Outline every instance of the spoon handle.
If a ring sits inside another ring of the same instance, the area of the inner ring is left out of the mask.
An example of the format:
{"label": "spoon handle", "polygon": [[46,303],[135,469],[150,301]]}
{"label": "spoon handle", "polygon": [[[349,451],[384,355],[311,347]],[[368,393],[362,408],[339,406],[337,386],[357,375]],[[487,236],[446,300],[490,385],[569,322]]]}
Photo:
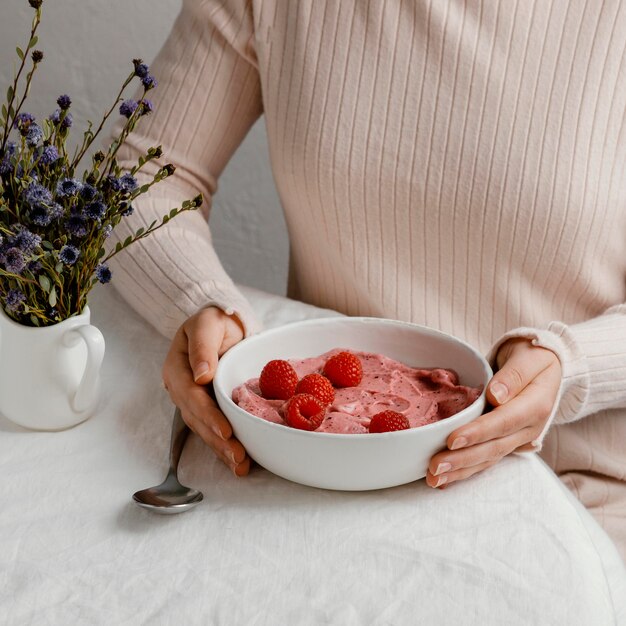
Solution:
{"label": "spoon handle", "polygon": [[171,437],[170,452],[170,472],[172,472],[176,475],[179,462],[185,442],[190,431],[183,419],[180,409],[177,407],[174,414]]}

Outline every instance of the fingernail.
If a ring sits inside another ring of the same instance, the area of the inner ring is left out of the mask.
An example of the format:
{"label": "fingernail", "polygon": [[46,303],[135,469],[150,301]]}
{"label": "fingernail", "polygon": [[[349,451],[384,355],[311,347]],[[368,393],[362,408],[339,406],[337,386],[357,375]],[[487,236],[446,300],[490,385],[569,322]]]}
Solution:
{"label": "fingernail", "polygon": [[452,450],[456,450],[467,446],[468,443],[465,437],[457,437],[452,443],[450,446],[451,451]]}
{"label": "fingernail", "polygon": [[209,371],[209,364],[206,362],[202,362],[198,364],[194,370],[194,382],[195,382]]}
{"label": "fingernail", "polygon": [[435,488],[437,488],[446,483],[447,483],[448,478],[444,475],[439,477],[437,483],[435,484]]}
{"label": "fingernail", "polygon": [[437,476],[441,474],[449,471],[452,469],[452,465],[448,462],[444,462],[439,464],[433,476]]}
{"label": "fingernail", "polygon": [[508,396],[508,390],[506,386],[500,382],[496,382],[490,386],[490,390],[492,395],[497,401],[497,402],[501,404],[505,402]]}

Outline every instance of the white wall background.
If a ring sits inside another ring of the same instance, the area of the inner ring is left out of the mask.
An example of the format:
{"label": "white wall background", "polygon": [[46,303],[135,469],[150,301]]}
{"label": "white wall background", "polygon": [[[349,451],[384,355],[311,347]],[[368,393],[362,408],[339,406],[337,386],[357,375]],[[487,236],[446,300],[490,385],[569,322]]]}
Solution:
{"label": "white wall background", "polygon": [[[37,116],[46,116],[56,108],[55,99],[62,93],[68,93],[73,100],[74,138],[81,137],[86,120],[99,121],[103,110],[112,100],[131,67],[131,59],[139,57],[150,63],[165,39],[180,7],[180,0],[44,0],[38,47],[44,52],[45,58],[36,76],[26,110]],[[215,246],[228,272],[238,282],[283,295],[286,288],[288,245],[285,224],[271,174],[264,123],[262,118],[252,130],[223,173],[214,202],[211,223]],[[0,99],[12,80],[17,58],[15,46],[25,47],[33,12],[26,0],[0,0]]]}

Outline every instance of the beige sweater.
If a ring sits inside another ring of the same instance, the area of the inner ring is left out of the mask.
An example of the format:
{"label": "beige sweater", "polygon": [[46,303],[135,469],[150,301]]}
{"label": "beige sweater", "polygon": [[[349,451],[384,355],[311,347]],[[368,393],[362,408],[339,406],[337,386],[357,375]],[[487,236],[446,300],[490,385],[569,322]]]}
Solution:
{"label": "beige sweater", "polygon": [[[554,420],[561,425],[593,414],[594,451],[582,472],[602,464],[602,472],[624,481],[626,474],[626,366],[626,124],[626,2],[510,0],[188,0],[152,70],[161,83],[154,95],[156,111],[132,139],[123,158],[136,159],[137,151],[160,143],[178,174],[159,187],[118,230],[119,239],[165,214],[177,200],[202,192],[210,205],[218,176],[254,121],[265,114],[272,168],[288,224],[291,246],[290,296],[350,314],[382,316],[425,324],[462,337],[486,353],[509,335],[526,335],[557,352],[565,375]],[[199,213],[178,216],[171,224],[118,258],[114,266],[116,286],[136,309],[165,334],[172,335],[185,318],[210,303],[239,314],[250,333],[255,329],[254,314],[223,270],[213,249],[205,215]]]}

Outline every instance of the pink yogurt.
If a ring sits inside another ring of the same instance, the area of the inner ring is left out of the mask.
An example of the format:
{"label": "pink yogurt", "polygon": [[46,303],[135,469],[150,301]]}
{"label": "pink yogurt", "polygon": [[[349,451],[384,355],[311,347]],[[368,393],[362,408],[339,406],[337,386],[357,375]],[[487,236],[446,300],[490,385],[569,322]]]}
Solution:
{"label": "pink yogurt", "polygon": [[[315,432],[350,434],[368,433],[370,420],[376,414],[385,410],[391,410],[405,414],[412,429],[438,421],[459,412],[474,402],[482,393],[482,386],[474,388],[459,385],[458,376],[453,370],[440,368],[432,369],[414,368],[379,354],[348,350],[360,359],[363,369],[363,377],[359,386],[336,389],[334,402],[327,407],[323,422]],[[284,400],[267,400],[261,396],[258,378],[253,378],[234,389],[232,396],[234,402],[249,413],[271,422],[287,425],[283,418]],[[344,350],[338,348],[316,357],[289,361],[300,378],[311,373],[322,373],[325,362],[333,355]]]}

